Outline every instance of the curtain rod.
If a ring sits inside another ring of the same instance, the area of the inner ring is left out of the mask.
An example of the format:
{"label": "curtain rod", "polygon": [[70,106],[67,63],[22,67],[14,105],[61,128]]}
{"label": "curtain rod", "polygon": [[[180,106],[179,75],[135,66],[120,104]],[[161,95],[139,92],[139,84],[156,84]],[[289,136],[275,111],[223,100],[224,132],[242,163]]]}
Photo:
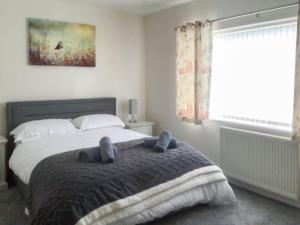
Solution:
{"label": "curtain rod", "polygon": [[290,4],[277,7],[269,8],[270,9],[265,9],[253,12],[250,12],[246,13],[233,16],[225,17],[217,19],[212,20],[208,20],[211,22],[215,22],[229,20],[242,17],[248,16],[250,15],[263,13],[277,10],[287,8],[293,7],[299,5],[298,1],[297,3],[294,3]]}
{"label": "curtain rod", "polygon": [[[277,10],[287,8],[293,7],[299,5],[298,1],[297,3],[287,4],[289,5],[284,5],[267,9],[260,10],[258,11],[250,12],[233,16],[230,16],[217,19],[211,20],[208,21],[213,23],[216,22],[229,20],[238,18],[248,16],[250,15],[263,13]],[[177,26],[175,29],[175,32],[179,27],[181,26]]]}

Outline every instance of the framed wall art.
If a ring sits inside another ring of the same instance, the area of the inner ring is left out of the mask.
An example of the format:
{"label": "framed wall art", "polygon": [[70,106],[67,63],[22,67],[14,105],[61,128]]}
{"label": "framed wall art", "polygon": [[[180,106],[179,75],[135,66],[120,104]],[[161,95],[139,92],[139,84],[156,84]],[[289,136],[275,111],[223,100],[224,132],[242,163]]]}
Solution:
{"label": "framed wall art", "polygon": [[34,65],[68,66],[95,67],[96,56],[95,47],[95,26],[93,25],[82,24],[65,22],[48,20],[42,19],[30,18],[28,19],[29,27],[29,64]]}

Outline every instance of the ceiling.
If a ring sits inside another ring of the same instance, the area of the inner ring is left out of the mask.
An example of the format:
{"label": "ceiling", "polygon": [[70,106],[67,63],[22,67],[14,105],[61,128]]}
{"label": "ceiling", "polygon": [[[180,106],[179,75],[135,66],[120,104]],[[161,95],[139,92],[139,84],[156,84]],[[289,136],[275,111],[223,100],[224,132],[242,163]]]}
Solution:
{"label": "ceiling", "polygon": [[123,11],[129,13],[141,15],[146,15],[170,8],[177,5],[183,4],[188,2],[195,1],[193,0],[61,0],[59,1],[64,1],[82,3],[91,3],[99,5],[103,5],[115,10]]}

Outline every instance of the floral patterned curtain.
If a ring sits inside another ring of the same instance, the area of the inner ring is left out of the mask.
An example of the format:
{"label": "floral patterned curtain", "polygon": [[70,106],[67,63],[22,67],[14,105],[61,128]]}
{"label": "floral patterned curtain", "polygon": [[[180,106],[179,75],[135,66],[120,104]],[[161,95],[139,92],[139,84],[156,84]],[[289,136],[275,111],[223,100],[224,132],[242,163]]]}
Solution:
{"label": "floral patterned curtain", "polygon": [[196,123],[197,124],[201,124],[209,118],[209,105],[211,73],[212,45],[212,26],[210,22],[201,22],[197,21],[195,24],[189,23],[177,29],[177,85],[177,97],[176,106],[177,116],[183,120]]}
{"label": "floral patterned curtain", "polygon": [[293,123],[293,137],[297,139],[300,139],[300,8],[299,6],[298,19],[297,43],[296,56],[296,63],[295,78],[294,83],[295,81],[294,96],[294,104]]}

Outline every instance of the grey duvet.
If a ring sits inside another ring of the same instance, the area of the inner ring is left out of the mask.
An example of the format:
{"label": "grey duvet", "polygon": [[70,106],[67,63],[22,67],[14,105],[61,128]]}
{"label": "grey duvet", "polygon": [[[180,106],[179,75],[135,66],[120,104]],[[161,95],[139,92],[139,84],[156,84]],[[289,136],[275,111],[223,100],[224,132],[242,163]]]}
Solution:
{"label": "grey duvet", "polygon": [[79,150],[63,153],[51,156],[41,161],[35,168],[32,173],[29,184],[29,189],[26,202],[31,218],[31,225],[74,225],[81,218],[88,214],[95,209],[112,202],[125,198],[181,176],[193,170],[214,164],[201,153],[191,146],[181,142],[176,149],[170,149],[163,153],[157,153],[153,149],[144,148],[142,139],[137,140],[114,144],[118,147],[119,153],[119,159],[114,163],[108,164],[104,164],[100,162],[92,163],[79,162],[78,158]]}

